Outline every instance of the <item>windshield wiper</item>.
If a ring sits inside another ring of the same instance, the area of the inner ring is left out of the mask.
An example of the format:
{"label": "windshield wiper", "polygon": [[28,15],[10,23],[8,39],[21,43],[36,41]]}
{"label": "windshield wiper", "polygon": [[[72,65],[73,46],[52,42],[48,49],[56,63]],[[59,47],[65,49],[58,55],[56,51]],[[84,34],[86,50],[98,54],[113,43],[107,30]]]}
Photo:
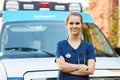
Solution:
{"label": "windshield wiper", "polygon": [[[37,49],[33,48],[21,47],[14,47],[10,48],[5,48],[5,50],[13,50],[17,51],[15,50],[27,52],[32,51],[36,51],[38,53],[43,52],[52,57],[55,57],[55,55],[51,53],[44,50]],[[37,55],[36,53],[35,55]]]}
{"label": "windshield wiper", "polygon": [[11,48],[5,48],[5,50],[12,50],[25,51],[37,51],[38,49],[31,48],[21,47],[13,47]]}

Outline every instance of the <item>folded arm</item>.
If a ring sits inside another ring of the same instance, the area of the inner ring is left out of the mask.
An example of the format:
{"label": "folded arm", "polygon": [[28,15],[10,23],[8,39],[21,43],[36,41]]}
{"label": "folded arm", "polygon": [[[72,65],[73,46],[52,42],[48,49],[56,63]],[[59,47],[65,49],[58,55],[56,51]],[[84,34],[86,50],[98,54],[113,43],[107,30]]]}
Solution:
{"label": "folded arm", "polygon": [[88,61],[88,65],[82,64],[74,64],[66,62],[64,58],[61,56],[61,57],[56,59],[59,69],[64,72],[75,75],[86,75],[93,74],[95,67],[95,60],[93,59],[89,59]]}

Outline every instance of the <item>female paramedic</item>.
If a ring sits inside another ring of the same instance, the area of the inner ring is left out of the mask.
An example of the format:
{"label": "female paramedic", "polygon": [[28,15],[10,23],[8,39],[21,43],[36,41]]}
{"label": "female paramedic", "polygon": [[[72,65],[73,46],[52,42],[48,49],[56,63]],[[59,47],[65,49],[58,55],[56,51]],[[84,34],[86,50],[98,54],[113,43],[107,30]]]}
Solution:
{"label": "female paramedic", "polygon": [[95,67],[95,58],[94,49],[92,44],[81,39],[80,36],[82,31],[83,21],[82,17],[79,13],[75,12],[71,12],[66,18],[65,22],[67,31],[68,31],[69,36],[66,40],[62,40],[58,42],[57,46],[56,59],[57,64],[60,71],[59,72],[57,80],[89,80],[89,75],[93,74]]}

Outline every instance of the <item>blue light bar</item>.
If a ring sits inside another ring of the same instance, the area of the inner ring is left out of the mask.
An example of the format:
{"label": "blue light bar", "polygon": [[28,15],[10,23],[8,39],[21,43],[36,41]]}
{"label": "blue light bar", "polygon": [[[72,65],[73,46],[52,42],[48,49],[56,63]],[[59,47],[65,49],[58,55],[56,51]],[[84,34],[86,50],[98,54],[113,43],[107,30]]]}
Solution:
{"label": "blue light bar", "polygon": [[[33,20],[31,21],[36,20],[53,20],[60,21],[64,21],[69,12],[65,11],[67,12],[63,11],[4,11],[3,16],[3,22],[19,21],[29,21]],[[90,23],[94,23],[93,19],[92,18],[89,13],[85,13],[81,12],[81,13],[83,17],[83,22]]]}

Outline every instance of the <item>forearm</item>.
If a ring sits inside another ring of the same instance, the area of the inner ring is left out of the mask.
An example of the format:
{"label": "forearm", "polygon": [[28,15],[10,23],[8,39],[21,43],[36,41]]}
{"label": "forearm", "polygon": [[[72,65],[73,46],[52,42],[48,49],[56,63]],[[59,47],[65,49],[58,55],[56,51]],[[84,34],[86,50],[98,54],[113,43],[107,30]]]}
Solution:
{"label": "forearm", "polygon": [[61,64],[57,64],[59,65],[59,69],[64,72],[68,73],[73,72],[79,69],[79,65],[77,64],[73,64],[66,62],[65,62]]}
{"label": "forearm", "polygon": [[86,65],[82,64],[84,65],[80,64],[80,69],[72,72],[70,72],[70,74],[79,75],[92,75],[94,72],[95,66],[95,62],[93,59],[89,60],[88,61],[88,65]]}
{"label": "forearm", "polygon": [[[93,59],[89,60],[88,61],[88,65],[82,64],[74,64],[66,62],[65,61],[63,57],[59,57],[61,58],[57,58],[57,63],[60,70],[67,73],[77,75],[86,75],[93,74],[95,66],[95,61]],[[88,70],[87,71],[87,69],[88,69]]]}
{"label": "forearm", "polygon": [[65,61],[63,65],[63,63],[59,65],[59,69],[64,72],[71,74],[82,75],[87,75],[92,71],[89,71],[93,69],[88,69],[88,66],[84,64],[74,64],[66,62]]}
{"label": "forearm", "polygon": [[70,74],[77,75],[81,75],[86,76],[84,75],[89,75],[93,74],[94,71],[92,69],[88,68],[89,69],[83,70],[81,69],[73,71],[74,72],[70,72]]}
{"label": "forearm", "polygon": [[64,72],[68,73],[76,70],[77,69],[79,69],[79,65],[78,64],[74,64],[64,61],[66,60],[62,57],[64,56],[60,56],[60,58],[57,58],[56,61],[59,69]]}

